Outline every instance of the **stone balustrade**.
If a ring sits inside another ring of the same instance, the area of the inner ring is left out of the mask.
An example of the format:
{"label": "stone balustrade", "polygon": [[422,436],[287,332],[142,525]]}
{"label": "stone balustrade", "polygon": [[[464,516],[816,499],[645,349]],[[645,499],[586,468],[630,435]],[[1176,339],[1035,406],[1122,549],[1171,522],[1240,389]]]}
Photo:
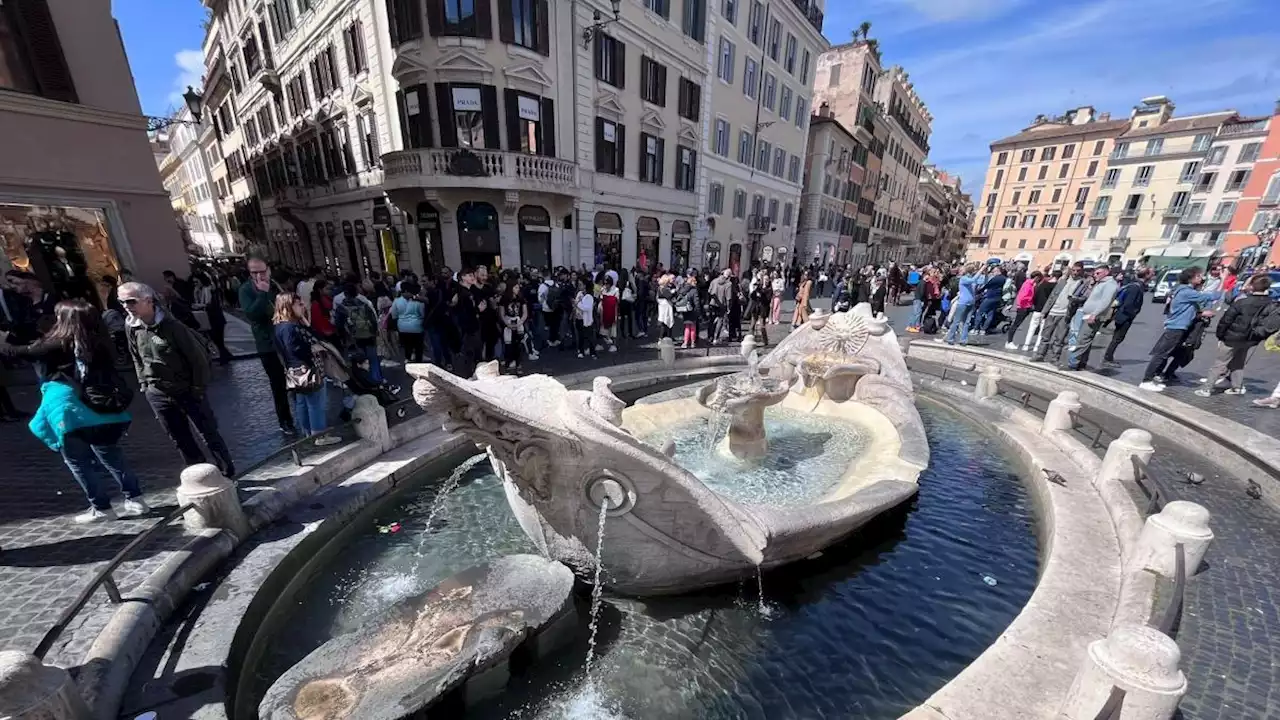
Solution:
{"label": "stone balustrade", "polygon": [[384,183],[393,188],[411,187],[483,186],[487,187],[534,190],[568,190],[577,187],[577,166],[573,162],[552,157],[494,150],[472,150],[460,148],[423,148],[388,153],[383,156],[384,172]]}

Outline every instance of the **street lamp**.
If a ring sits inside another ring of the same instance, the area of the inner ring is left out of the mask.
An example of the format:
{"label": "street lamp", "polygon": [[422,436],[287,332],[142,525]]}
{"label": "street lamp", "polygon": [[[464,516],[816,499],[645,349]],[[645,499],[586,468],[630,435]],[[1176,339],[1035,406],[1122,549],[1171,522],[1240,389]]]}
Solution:
{"label": "street lamp", "polygon": [[190,121],[180,119],[176,117],[166,117],[146,116],[148,133],[163,130],[174,124],[191,125],[199,125],[203,114],[203,97],[189,85],[186,91],[182,96],[190,113],[194,119]]}
{"label": "street lamp", "polygon": [[602,16],[598,10],[593,10],[593,24],[585,28],[582,33],[583,40],[585,48],[589,48],[597,35],[601,33],[606,26],[620,20],[620,12],[621,0],[611,0],[613,14],[613,18],[606,20],[602,20]]}

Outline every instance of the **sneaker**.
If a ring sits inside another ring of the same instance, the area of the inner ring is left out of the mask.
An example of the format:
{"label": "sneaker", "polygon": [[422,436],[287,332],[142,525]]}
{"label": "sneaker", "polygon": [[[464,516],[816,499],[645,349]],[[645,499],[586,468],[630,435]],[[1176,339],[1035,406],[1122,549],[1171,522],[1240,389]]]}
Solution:
{"label": "sneaker", "polygon": [[1012,342],[1007,342],[1005,345],[1005,349],[1015,351],[1019,350],[1019,344]]}
{"label": "sneaker", "polygon": [[530,360],[535,361],[539,360],[540,358],[540,354],[535,352],[530,354]]}
{"label": "sneaker", "polygon": [[1117,362],[1113,360],[1104,360],[1101,365],[1102,368],[1109,369],[1121,369],[1121,365]]}
{"label": "sneaker", "polygon": [[117,516],[113,509],[102,510],[92,507],[85,512],[74,516],[74,522],[78,524],[88,524],[116,520]]}
{"label": "sneaker", "polygon": [[944,337],[935,337],[934,339],[933,337],[933,342],[938,343],[945,343],[946,341]]}
{"label": "sneaker", "polygon": [[616,345],[610,345],[608,349],[608,352],[612,353],[616,353],[617,349]]}
{"label": "sneaker", "polygon": [[1019,349],[1023,352],[1029,352],[1030,350],[1029,346],[1027,345],[1022,345]]}
{"label": "sneaker", "polygon": [[125,499],[118,514],[120,518],[138,517],[146,515],[150,513],[151,509],[147,503],[141,497],[135,498]]}
{"label": "sneaker", "polygon": [[294,437],[298,436],[300,434],[296,428],[283,425],[280,425],[279,428],[281,433],[287,436]]}
{"label": "sneaker", "polygon": [[1241,396],[1247,394],[1247,389],[1243,387],[1236,388],[1232,387],[1224,391],[1224,395],[1237,396]]}
{"label": "sneaker", "polygon": [[1280,396],[1268,396],[1270,397],[1260,398],[1252,401],[1252,404],[1257,407],[1269,408],[1274,409],[1280,408]]}
{"label": "sneaker", "polygon": [[1138,387],[1141,389],[1153,392],[1164,392],[1166,385],[1153,381],[1143,381]]}
{"label": "sneaker", "polygon": [[331,435],[323,435],[315,439],[314,444],[317,447],[324,447],[342,443],[342,438]]}
{"label": "sneaker", "polygon": [[584,358],[584,354],[582,352],[578,352],[577,354],[577,358],[581,359]]}
{"label": "sneaker", "polygon": [[1212,389],[1208,387],[1197,389],[1194,393],[1195,396],[1207,398],[1212,396]]}
{"label": "sneaker", "polygon": [[910,326],[906,328],[906,332],[911,333],[919,333],[920,329],[916,327],[912,326]]}

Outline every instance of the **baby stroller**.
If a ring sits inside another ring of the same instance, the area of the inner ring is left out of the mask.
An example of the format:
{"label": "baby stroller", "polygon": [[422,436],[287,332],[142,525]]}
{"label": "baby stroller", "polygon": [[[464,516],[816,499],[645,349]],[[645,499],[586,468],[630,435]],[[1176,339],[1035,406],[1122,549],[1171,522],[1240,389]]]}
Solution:
{"label": "baby stroller", "polygon": [[[381,406],[385,408],[397,402],[401,388],[397,385],[375,382],[369,374],[368,363],[366,357],[341,352],[329,342],[320,342],[325,348],[325,374],[328,379],[347,390],[343,400],[343,409],[339,416],[343,422],[350,421],[355,395],[373,395]],[[403,417],[406,408],[399,408],[399,416]]]}

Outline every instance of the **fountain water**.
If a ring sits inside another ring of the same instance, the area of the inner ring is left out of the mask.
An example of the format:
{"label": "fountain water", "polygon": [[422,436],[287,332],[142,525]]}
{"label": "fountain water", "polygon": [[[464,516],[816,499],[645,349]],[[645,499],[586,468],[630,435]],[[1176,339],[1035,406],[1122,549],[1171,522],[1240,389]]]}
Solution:
{"label": "fountain water", "polygon": [[603,549],[605,525],[610,504],[609,499],[605,497],[601,499],[597,530],[597,545],[595,555],[595,564],[590,613],[588,648],[585,669],[587,683],[590,684],[592,679],[592,667],[595,655],[595,651],[598,628],[599,612],[602,604],[603,586]]}
{"label": "fountain water", "polygon": [[450,493],[457,488],[462,478],[474,467],[488,457],[487,453],[480,453],[467,459],[455,468],[447,480],[441,486],[433,501],[421,533],[416,553],[418,557],[423,557],[423,547],[433,527],[435,518],[443,508]]}
{"label": "fountain water", "polygon": [[761,618],[767,619],[769,616],[769,610],[764,597],[763,589],[762,570],[758,565],[756,569],[757,580],[758,610]]}

